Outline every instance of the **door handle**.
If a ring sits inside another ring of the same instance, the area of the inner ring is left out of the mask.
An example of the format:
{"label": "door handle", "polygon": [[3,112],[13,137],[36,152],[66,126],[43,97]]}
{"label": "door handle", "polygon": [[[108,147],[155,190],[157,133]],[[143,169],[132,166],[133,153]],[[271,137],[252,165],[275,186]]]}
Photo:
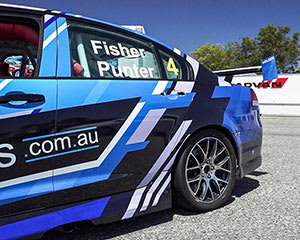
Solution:
{"label": "door handle", "polygon": [[180,92],[182,91],[176,93],[180,96],[185,96],[187,94],[184,92]]}
{"label": "door handle", "polygon": [[13,95],[8,95],[0,96],[0,103],[8,103],[14,101],[25,101],[30,103],[39,102],[44,102],[45,100],[45,99],[44,95],[38,94],[11,94]]}
{"label": "door handle", "polygon": [[[187,94],[184,92],[176,92],[177,95],[181,96],[185,96]],[[164,92],[160,93],[160,95],[164,96],[168,95]]]}

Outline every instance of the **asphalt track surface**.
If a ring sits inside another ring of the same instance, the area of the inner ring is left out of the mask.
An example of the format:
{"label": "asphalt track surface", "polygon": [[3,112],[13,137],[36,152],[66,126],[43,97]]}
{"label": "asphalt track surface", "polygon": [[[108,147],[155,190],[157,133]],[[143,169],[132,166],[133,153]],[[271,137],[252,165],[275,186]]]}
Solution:
{"label": "asphalt track surface", "polygon": [[84,224],[78,229],[69,234],[52,231],[48,232],[43,239],[57,240],[62,239],[151,239],[262,239],[300,239],[300,118],[262,118],[264,131],[263,148],[262,153],[263,161],[262,166],[250,175],[237,182],[232,196],[225,206],[213,211],[205,213],[197,213],[175,208],[137,218],[110,224],[94,226],[90,224]]}

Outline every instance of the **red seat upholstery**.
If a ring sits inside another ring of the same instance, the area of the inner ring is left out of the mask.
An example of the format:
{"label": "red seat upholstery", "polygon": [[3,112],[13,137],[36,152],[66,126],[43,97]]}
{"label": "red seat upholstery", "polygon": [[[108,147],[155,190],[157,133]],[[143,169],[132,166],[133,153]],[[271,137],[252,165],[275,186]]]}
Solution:
{"label": "red seat upholstery", "polygon": [[26,41],[30,42],[36,46],[38,46],[39,38],[39,36],[37,32],[33,29],[27,26],[18,24],[8,23],[0,23],[0,40],[3,41],[10,41],[8,40],[15,41]]}

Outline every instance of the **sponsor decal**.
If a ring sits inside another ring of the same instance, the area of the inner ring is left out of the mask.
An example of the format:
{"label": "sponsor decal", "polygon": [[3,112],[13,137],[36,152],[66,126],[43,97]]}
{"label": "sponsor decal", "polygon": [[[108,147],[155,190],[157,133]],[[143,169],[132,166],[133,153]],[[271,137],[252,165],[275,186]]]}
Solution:
{"label": "sponsor decal", "polygon": [[[117,43],[113,44],[115,45],[110,44],[105,41],[93,40],[89,40],[92,48],[92,52],[96,55],[95,59],[99,59],[99,56],[101,56],[102,61],[97,61],[97,64],[100,77],[104,77],[112,75],[117,78],[119,77],[142,78],[157,78],[157,69],[156,62],[151,52],[150,52],[143,48],[137,48],[129,46],[124,46],[127,44]],[[180,71],[176,66],[175,62],[173,58],[169,58],[166,68],[168,72],[172,73],[176,76],[178,76]]]}
{"label": "sponsor decal", "polygon": [[285,84],[288,79],[289,78],[280,78],[276,79],[267,81],[263,81],[258,83],[254,82],[249,82],[237,83],[237,85],[239,85],[252,88],[265,89],[281,89]]}
{"label": "sponsor decal", "polygon": [[[14,154],[5,152],[0,152],[0,168],[6,168],[10,167],[15,164],[16,160],[16,156]],[[14,148],[11,144],[5,143],[4,144],[0,144],[0,150],[3,149],[13,150]]]}
{"label": "sponsor decal", "polygon": [[[52,134],[22,139],[24,146],[25,151],[24,156],[26,163],[34,162],[39,160],[46,159],[53,157],[65,155],[97,148],[99,147],[99,139],[98,137],[97,126],[92,127],[68,131]],[[15,149],[10,143],[0,144],[0,168],[7,168],[13,166],[17,160],[16,155],[7,151],[11,151]]]}
{"label": "sponsor decal", "polygon": [[[116,63],[110,64],[106,61],[97,61],[99,73],[101,77],[105,77],[107,73],[112,73],[114,77],[122,77],[127,76],[125,77],[142,78],[154,78],[154,73],[153,73],[155,69],[152,67],[147,67],[139,66],[139,64],[135,64],[129,65],[126,64],[122,66]],[[136,58],[142,58],[142,59],[146,57],[145,53],[145,49],[131,47],[131,48],[124,46],[120,43],[118,43],[115,45],[109,45],[105,42],[107,41],[90,40],[93,50],[94,54],[97,55],[101,53],[98,51],[102,49],[101,54],[105,53],[104,54],[108,56],[122,57],[130,60]]]}

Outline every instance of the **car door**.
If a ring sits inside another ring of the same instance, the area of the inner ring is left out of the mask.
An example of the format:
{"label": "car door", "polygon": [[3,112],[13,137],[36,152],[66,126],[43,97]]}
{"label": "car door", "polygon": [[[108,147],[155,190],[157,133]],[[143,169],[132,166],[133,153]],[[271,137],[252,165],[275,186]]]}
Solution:
{"label": "car door", "polygon": [[0,166],[0,217],[53,206],[52,155],[52,141],[55,131],[55,124],[57,85],[55,77],[56,73],[56,38],[51,37],[56,31],[56,24],[52,16],[37,16],[21,14],[0,13],[0,27],[1,31],[0,38],[0,69]]}
{"label": "car door", "polygon": [[[149,172],[154,176],[159,168],[152,169],[158,159],[167,158],[177,140],[179,131],[187,109],[194,96],[191,90],[185,93],[173,92],[177,83],[176,79],[167,79],[163,66],[151,41],[126,31],[101,24],[96,26],[85,23],[68,20],[68,35],[64,35],[59,42],[70,42],[70,49],[64,48],[62,56],[71,56],[68,62],[70,67],[64,67],[58,81],[58,95],[57,132],[62,136],[60,142],[63,143],[64,151],[61,155],[54,158],[54,172],[55,204],[59,204],[110,195],[136,189]],[[59,62],[67,63],[58,59]]]}

